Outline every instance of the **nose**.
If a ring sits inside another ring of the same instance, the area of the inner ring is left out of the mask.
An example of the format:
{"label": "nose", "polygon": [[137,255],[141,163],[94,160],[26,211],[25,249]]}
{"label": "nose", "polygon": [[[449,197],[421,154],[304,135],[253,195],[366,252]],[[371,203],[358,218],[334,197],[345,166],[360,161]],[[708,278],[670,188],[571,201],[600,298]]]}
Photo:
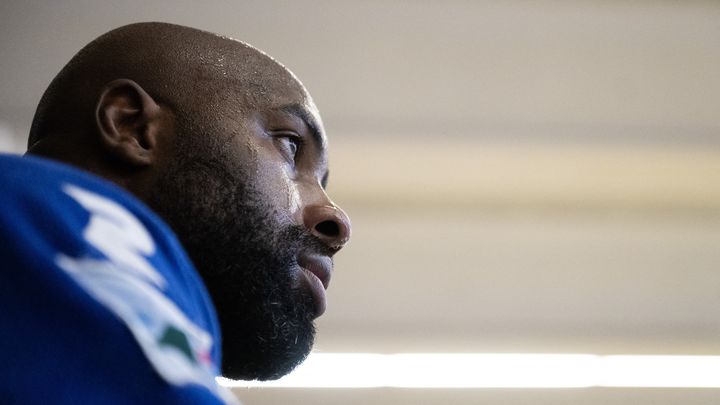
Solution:
{"label": "nose", "polygon": [[351,224],[349,218],[345,212],[337,206],[331,205],[309,205],[303,211],[303,222],[307,229],[315,236],[324,242],[331,248],[335,250],[341,249],[349,240],[351,233]]}

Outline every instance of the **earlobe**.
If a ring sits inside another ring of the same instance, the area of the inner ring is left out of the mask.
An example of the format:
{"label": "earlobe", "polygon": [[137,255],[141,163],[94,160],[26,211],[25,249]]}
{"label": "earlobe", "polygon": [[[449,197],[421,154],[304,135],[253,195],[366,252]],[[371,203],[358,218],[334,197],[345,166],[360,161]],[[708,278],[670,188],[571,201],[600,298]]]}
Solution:
{"label": "earlobe", "polygon": [[107,84],[100,95],[96,109],[96,124],[101,144],[111,155],[123,162],[136,166],[146,166],[152,164],[155,159],[158,133],[162,122],[160,118],[161,108],[144,89],[135,82],[128,79],[118,79]]}

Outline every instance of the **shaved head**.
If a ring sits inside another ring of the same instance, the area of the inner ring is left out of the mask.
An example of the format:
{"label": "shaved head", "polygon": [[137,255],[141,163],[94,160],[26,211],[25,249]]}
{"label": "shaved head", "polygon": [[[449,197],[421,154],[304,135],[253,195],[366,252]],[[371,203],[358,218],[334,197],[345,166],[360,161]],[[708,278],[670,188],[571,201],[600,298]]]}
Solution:
{"label": "shaved head", "polygon": [[[274,97],[291,89],[303,93],[304,88],[290,71],[262,51],[242,42],[197,29],[166,23],[139,23],[121,27],[104,34],[84,47],[62,70],[51,83],[41,99],[32,125],[28,145],[29,149],[44,137],[68,131],[71,127],[77,131],[87,131],[86,124],[90,121],[103,85],[117,78],[126,78],[135,81],[159,103],[181,113],[185,121],[197,123],[211,108],[231,114],[238,114],[270,104]],[[235,111],[222,111],[231,106]]]}
{"label": "shaved head", "polygon": [[301,82],[280,63],[248,44],[200,30],[164,23],[140,23],[112,30],[86,45],[56,76],[40,101],[28,141],[29,152],[69,163],[119,184],[147,204],[172,227],[201,275],[215,305],[222,330],[223,375],[244,379],[273,379],[288,373],[308,355],[314,341],[314,320],[326,310],[325,292],[333,269],[332,258],[350,238],[350,224],[347,215],[329,199],[324,189],[328,174],[327,141],[317,108]]}

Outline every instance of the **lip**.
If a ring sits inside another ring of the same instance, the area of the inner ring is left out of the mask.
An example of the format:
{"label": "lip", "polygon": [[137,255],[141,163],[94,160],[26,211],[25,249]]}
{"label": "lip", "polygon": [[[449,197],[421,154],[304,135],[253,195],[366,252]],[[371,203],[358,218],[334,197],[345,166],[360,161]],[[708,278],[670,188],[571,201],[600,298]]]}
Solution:
{"label": "lip", "polygon": [[330,280],[333,266],[331,258],[327,256],[313,255],[303,256],[298,259],[298,264],[302,271],[304,283],[312,294],[315,307],[315,317],[317,318],[325,312],[327,305],[326,288],[327,290]]}

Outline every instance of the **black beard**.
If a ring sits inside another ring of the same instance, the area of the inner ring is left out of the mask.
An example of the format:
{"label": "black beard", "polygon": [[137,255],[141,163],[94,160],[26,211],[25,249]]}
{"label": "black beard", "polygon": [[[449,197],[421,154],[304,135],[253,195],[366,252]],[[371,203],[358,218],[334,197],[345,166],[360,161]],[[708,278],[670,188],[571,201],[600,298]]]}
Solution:
{"label": "black beard", "polygon": [[258,379],[263,380],[276,379],[288,373],[306,358],[313,345],[315,330],[313,323],[314,306],[311,294],[299,288],[297,253],[304,249],[319,252],[327,251],[323,244],[299,226],[283,223],[280,216],[248,185],[253,184],[246,174],[236,168],[231,169],[220,160],[189,158],[167,170],[157,183],[148,203],[174,230],[200,273],[211,296],[218,314],[222,335],[222,374],[230,378],[248,380]]}

